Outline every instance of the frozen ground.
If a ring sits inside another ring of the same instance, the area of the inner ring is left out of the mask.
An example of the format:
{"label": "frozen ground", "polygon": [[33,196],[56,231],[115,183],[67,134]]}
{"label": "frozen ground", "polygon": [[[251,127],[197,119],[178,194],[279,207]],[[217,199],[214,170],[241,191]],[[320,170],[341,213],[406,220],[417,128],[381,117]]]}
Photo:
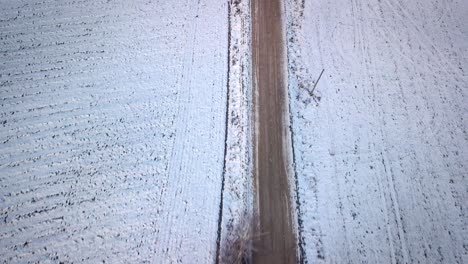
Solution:
{"label": "frozen ground", "polygon": [[[468,18],[468,3],[464,1],[415,1],[393,0],[370,1],[327,0],[321,1],[287,0],[288,39],[291,107],[295,159],[298,178],[301,228],[303,251],[310,263],[468,263],[468,219],[466,206],[468,199],[468,139],[467,130],[468,98],[468,33],[466,25]],[[314,99],[303,88],[310,88],[322,69],[326,71],[317,87]]]}
{"label": "frozen ground", "polygon": [[225,1],[208,0],[178,1],[15,1],[1,0],[0,7],[0,259],[4,262],[94,262],[104,261],[108,263],[135,262],[209,263],[214,260],[218,227],[218,216],[223,168],[225,137],[227,62],[227,9]]}
{"label": "frozen ground", "polygon": [[[236,229],[250,219],[253,201],[251,176],[252,170],[251,121],[250,0],[225,1],[206,0],[172,1],[16,1],[0,0],[0,260],[4,262],[123,262],[212,263],[217,251],[236,239]],[[466,203],[468,196],[467,74],[468,56],[467,1],[339,0],[284,0],[287,22],[290,96],[295,168],[297,179],[301,251],[311,263],[468,263],[468,222]],[[304,89],[310,89],[323,68],[325,72],[312,98]]]}

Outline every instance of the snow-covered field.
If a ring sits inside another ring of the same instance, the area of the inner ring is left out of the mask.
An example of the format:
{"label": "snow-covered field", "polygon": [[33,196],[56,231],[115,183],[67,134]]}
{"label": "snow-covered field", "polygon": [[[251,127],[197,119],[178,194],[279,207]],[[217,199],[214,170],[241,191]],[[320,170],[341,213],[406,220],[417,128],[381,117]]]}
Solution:
{"label": "snow-covered field", "polygon": [[[213,263],[217,252],[224,258],[223,249],[235,239],[239,229],[251,228],[245,221],[253,217],[252,150],[251,18],[248,0],[225,1],[209,0],[166,1],[104,1],[0,0],[0,261],[7,263],[41,262],[174,263]],[[468,2],[461,0],[375,0],[285,0],[285,7],[293,148],[297,191],[300,249],[309,263],[468,263],[468,136],[467,132],[468,96]],[[312,97],[308,93],[323,68],[324,73]]]}
{"label": "snow-covered field", "polygon": [[[298,177],[301,229],[303,250],[309,263],[468,263],[468,181],[468,137],[467,133],[468,95],[468,1],[408,0],[363,1],[333,0],[316,1],[304,0],[286,0],[290,93],[296,173]],[[302,87],[310,89],[323,68],[325,72],[312,99]]]}
{"label": "snow-covered field", "polygon": [[227,68],[227,7],[225,1],[207,0],[179,1],[57,1],[47,0],[18,1],[0,0],[0,260],[7,263],[44,261],[49,262],[127,263],[156,262],[210,263],[214,260],[218,227],[218,215],[224,159]]}

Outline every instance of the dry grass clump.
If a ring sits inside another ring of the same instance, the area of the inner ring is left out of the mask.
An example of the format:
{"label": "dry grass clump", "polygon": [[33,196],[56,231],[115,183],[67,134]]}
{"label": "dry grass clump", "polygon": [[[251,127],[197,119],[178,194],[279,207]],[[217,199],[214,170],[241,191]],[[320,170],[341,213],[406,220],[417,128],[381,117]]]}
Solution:
{"label": "dry grass clump", "polygon": [[237,223],[231,223],[228,227],[230,231],[228,236],[221,248],[221,257],[219,263],[224,264],[248,264],[252,263],[252,253],[255,249],[254,248],[254,241],[260,237],[254,234],[255,230],[254,225],[255,222],[253,217],[245,215],[237,219]]}

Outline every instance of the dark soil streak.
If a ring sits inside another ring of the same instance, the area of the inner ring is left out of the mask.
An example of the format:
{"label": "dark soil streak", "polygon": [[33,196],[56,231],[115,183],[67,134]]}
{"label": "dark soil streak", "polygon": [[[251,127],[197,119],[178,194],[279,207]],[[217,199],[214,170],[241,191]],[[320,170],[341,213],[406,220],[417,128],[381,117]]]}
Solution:
{"label": "dark soil streak", "polygon": [[[298,240],[297,244],[299,251],[299,263],[304,264],[308,263],[306,256],[304,247],[306,244],[303,234],[304,227],[303,222],[301,210],[301,204],[299,188],[299,181],[297,173],[296,162],[296,155],[294,145],[295,147],[295,136],[293,128],[294,124],[293,120],[294,120],[291,108],[291,104],[289,103],[288,105],[290,124],[289,128],[291,137],[292,157],[294,178],[295,184],[295,199],[297,215],[297,221],[298,227],[297,234]],[[288,95],[289,101],[291,101],[291,92],[290,94],[291,89],[288,89]],[[287,53],[287,59],[289,64],[289,53]],[[291,74],[289,66],[288,68],[288,74]]]}
{"label": "dark soil streak", "polygon": [[230,63],[231,51],[230,53],[231,45],[231,1],[229,1],[227,5],[228,11],[227,15],[228,17],[228,28],[227,43],[228,41],[227,48],[228,46],[227,55],[227,64],[226,101],[225,126],[225,139],[223,169],[222,176],[221,191],[218,220],[217,240],[216,243],[216,253],[215,257],[216,257],[215,263],[218,264],[220,260],[221,235],[222,227],[222,220],[224,201],[225,176],[226,167],[227,147],[228,132],[229,112],[230,91],[229,87],[230,73]]}

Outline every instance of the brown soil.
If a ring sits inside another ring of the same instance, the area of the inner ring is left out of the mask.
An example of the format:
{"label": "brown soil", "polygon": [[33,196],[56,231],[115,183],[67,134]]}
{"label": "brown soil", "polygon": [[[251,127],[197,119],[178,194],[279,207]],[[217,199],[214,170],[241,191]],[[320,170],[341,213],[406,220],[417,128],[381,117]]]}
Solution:
{"label": "brown soil", "polygon": [[253,29],[253,74],[255,94],[254,98],[255,106],[255,172],[259,225],[257,231],[260,237],[255,241],[253,257],[254,263],[283,263],[297,263],[296,248],[296,240],[291,209],[290,188],[288,178],[287,155],[285,137],[285,117],[287,102],[287,93],[285,85],[285,46],[282,26],[281,9],[282,0],[253,0],[252,9]]}

